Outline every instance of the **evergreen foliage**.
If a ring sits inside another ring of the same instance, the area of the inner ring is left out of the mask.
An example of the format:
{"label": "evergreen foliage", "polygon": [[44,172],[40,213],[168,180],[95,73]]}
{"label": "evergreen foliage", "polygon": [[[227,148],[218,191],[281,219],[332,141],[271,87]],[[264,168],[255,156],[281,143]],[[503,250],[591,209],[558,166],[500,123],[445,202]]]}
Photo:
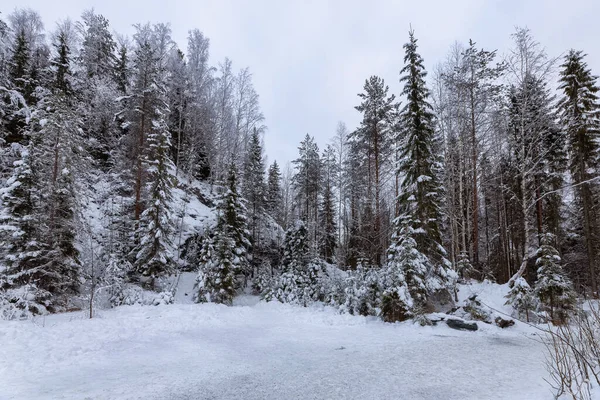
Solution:
{"label": "evergreen foliage", "polygon": [[513,286],[506,297],[507,297],[506,305],[512,305],[518,318],[522,318],[524,317],[527,322],[530,322],[530,313],[536,309],[537,305],[532,288],[523,277],[519,277],[514,282]]}
{"label": "evergreen foliage", "polygon": [[237,181],[235,168],[232,164],[230,168],[227,188],[218,205],[218,220],[213,237],[206,237],[200,255],[199,273],[196,282],[195,302],[216,302],[231,305],[234,296],[238,288],[236,282],[236,276],[242,274],[249,275],[248,249],[250,248],[249,233],[246,227],[246,210],[237,192]]}
{"label": "evergreen foliage", "polygon": [[558,104],[561,125],[567,136],[567,146],[569,158],[569,168],[575,184],[578,210],[577,214],[584,231],[590,286],[595,296],[598,289],[597,277],[598,269],[598,229],[596,208],[597,204],[597,187],[589,180],[598,176],[598,137],[600,133],[600,103],[598,99],[598,87],[596,82],[597,78],[593,76],[584,59],[584,55],[582,51],[571,50],[566,56],[561,68],[559,82],[559,89],[564,93]]}
{"label": "evergreen foliage", "polygon": [[409,42],[404,45],[405,52],[404,61],[405,65],[400,72],[401,76],[400,80],[404,85],[402,95],[406,96],[407,101],[400,113],[400,132],[398,138],[401,144],[399,159],[399,173],[404,177],[402,182],[400,204],[402,212],[412,216],[415,231],[418,235],[415,239],[419,250],[431,259],[432,263],[445,265],[445,252],[441,244],[441,214],[440,201],[442,194],[439,178],[440,165],[437,151],[438,141],[434,127],[434,116],[432,107],[429,102],[429,91],[425,84],[426,73],[422,58],[417,51],[417,40],[414,36],[414,31],[409,31]]}
{"label": "evergreen foliage", "polygon": [[423,313],[428,299],[429,290],[427,286],[427,276],[430,270],[429,261],[417,248],[414,229],[410,218],[398,217],[395,222],[396,231],[392,236],[392,244],[388,250],[388,257],[385,275],[385,289],[382,301],[382,315],[387,322],[401,321],[412,315]]}
{"label": "evergreen foliage", "polygon": [[549,310],[550,320],[556,323],[561,323],[566,321],[568,317],[568,313],[573,310],[576,303],[576,295],[572,287],[572,283],[561,267],[561,259],[559,254],[552,244],[555,239],[553,235],[547,233],[542,236],[541,241],[541,245],[536,254],[537,280],[533,291],[540,301],[540,305]]}
{"label": "evergreen foliage", "polygon": [[153,127],[147,138],[149,151],[145,161],[148,177],[148,206],[141,216],[137,236],[141,239],[135,251],[135,261],[133,265],[145,287],[154,290],[160,288],[156,281],[159,278],[173,272],[172,238],[174,230],[173,205],[173,190],[177,184],[176,179],[173,175],[174,165],[170,158],[170,134],[163,119],[152,121]]}
{"label": "evergreen foliage", "polygon": [[260,246],[260,239],[261,224],[264,219],[266,196],[266,187],[264,178],[265,170],[262,147],[260,141],[260,136],[258,130],[254,129],[250,138],[250,142],[248,145],[248,152],[244,168],[242,194],[247,201],[248,211],[248,228],[251,233],[252,241],[255,247]]}
{"label": "evergreen foliage", "polygon": [[274,217],[275,221],[282,226],[283,224],[283,197],[281,185],[281,172],[277,161],[273,161],[268,170],[266,202],[266,209],[269,214]]}

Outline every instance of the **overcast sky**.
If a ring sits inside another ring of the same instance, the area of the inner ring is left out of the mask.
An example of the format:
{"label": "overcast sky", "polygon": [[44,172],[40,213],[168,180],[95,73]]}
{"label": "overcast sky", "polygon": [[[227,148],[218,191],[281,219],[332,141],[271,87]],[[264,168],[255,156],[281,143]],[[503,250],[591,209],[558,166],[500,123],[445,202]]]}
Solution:
{"label": "overcast sky", "polygon": [[235,69],[250,67],[268,128],[265,139],[268,158],[283,163],[296,157],[298,144],[306,133],[316,136],[321,149],[335,133],[337,121],[344,121],[351,130],[357,126],[361,116],[354,109],[364,82],[370,75],[379,75],[385,79],[392,93],[399,94],[398,72],[402,66],[402,45],[406,42],[409,25],[414,28],[428,71],[443,60],[454,42],[466,42],[471,38],[481,47],[504,54],[510,46],[510,35],[517,26],[527,26],[551,56],[557,57],[570,48],[582,49],[589,54],[587,60],[594,73],[600,75],[600,1],[596,0],[450,0],[431,1],[377,0],[308,1],[274,0],[172,0],[168,1],[148,0],[3,0],[0,9],[4,16],[17,7],[29,7],[40,12],[47,30],[52,30],[57,20],[67,17],[77,19],[85,9],[92,8],[109,19],[112,29],[120,33],[132,34],[132,23],[167,22],[171,24],[173,37],[185,53],[188,29],[199,28],[211,41],[211,61],[214,66],[225,57],[231,58]]}

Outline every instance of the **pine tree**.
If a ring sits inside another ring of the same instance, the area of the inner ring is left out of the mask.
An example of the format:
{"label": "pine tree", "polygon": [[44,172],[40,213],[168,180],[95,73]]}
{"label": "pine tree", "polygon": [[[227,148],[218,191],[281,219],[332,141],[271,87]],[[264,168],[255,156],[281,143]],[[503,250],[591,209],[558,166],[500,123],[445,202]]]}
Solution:
{"label": "pine tree", "polygon": [[88,79],[97,77],[102,78],[112,78],[117,61],[115,56],[116,44],[109,29],[109,22],[104,16],[95,13],[94,10],[86,10],[82,16],[83,24],[80,28],[83,37],[82,46],[79,57]]}
{"label": "pine tree", "polygon": [[134,36],[136,44],[134,63],[134,80],[130,95],[123,98],[125,119],[124,124],[130,136],[127,143],[130,147],[129,151],[135,158],[134,171],[134,213],[133,218],[138,224],[144,208],[145,194],[144,190],[147,186],[145,181],[147,160],[149,150],[147,140],[147,133],[156,129],[155,123],[164,124],[169,112],[167,107],[165,94],[165,61],[167,52],[172,43],[170,36],[170,29],[162,23],[151,27],[148,23],[147,25],[136,25],[137,32]]}
{"label": "pine tree", "polygon": [[170,156],[171,145],[170,140],[170,135],[162,114],[158,114],[160,119],[152,121],[152,129],[148,135],[148,141],[149,153],[145,161],[146,170],[148,174],[148,206],[141,216],[137,235],[141,240],[135,251],[135,258],[134,267],[145,287],[155,290],[160,288],[155,280],[173,272],[174,266],[173,254],[171,254],[174,216],[173,218],[173,190],[176,186],[176,179],[173,175],[174,166]]}
{"label": "pine tree", "polygon": [[22,226],[16,230],[24,233],[6,238],[5,245],[12,250],[7,253],[9,269],[7,275],[10,288],[24,295],[31,292],[37,306],[26,306],[34,313],[52,312],[66,309],[68,297],[79,293],[81,268],[76,241],[77,202],[75,178],[79,168],[85,165],[79,153],[80,145],[80,121],[68,96],[58,91],[55,95],[45,94],[40,101],[40,108],[32,118],[28,136],[32,138],[13,174],[14,182],[21,182],[5,199],[10,215],[8,219]]}
{"label": "pine tree", "polygon": [[598,257],[597,245],[599,237],[597,222],[595,185],[589,180],[598,176],[598,139],[600,132],[600,104],[597,93],[599,89],[596,83],[596,77],[592,75],[584,59],[585,55],[580,51],[571,50],[565,57],[560,74],[560,89],[564,93],[559,103],[559,107],[561,124],[566,133],[567,137],[570,170],[576,187],[576,196],[581,213],[587,250],[589,275],[592,292],[594,296],[598,295],[597,273]]}
{"label": "pine tree", "polygon": [[47,78],[47,85],[50,90],[36,89],[38,111],[33,116],[31,126],[32,145],[31,150],[32,164],[39,175],[42,219],[42,237],[47,246],[39,255],[48,268],[56,272],[62,289],[57,290],[59,296],[79,293],[82,268],[76,236],[78,227],[80,191],[77,182],[86,172],[87,166],[86,157],[82,150],[82,125],[81,110],[72,86],[74,75],[71,69],[72,55],[69,43],[69,35],[73,33],[69,22],[59,25],[55,38],[55,53],[51,61],[52,68],[46,68],[51,73]]}
{"label": "pine tree", "polygon": [[380,260],[384,251],[382,225],[382,215],[381,204],[382,198],[384,161],[389,157],[392,148],[391,143],[393,136],[393,130],[396,114],[395,95],[388,95],[388,88],[381,77],[372,76],[365,82],[364,93],[358,94],[363,102],[355,109],[363,114],[363,119],[359,128],[350,135],[349,139],[355,143],[355,148],[360,150],[364,162],[362,171],[367,175],[366,207],[370,209],[372,214],[365,236],[366,241],[370,243],[369,256],[375,264],[380,265]]}
{"label": "pine tree", "polygon": [[554,235],[546,233],[542,235],[541,244],[537,252],[536,266],[538,267],[537,273],[538,277],[534,288],[534,292],[541,304],[549,310],[550,314],[550,320],[556,323],[562,323],[567,319],[569,311],[572,311],[575,305],[576,298],[576,294],[572,287],[572,283],[561,267],[561,258],[557,250],[553,247]]}
{"label": "pine tree", "polygon": [[412,225],[417,250],[429,259],[431,269],[428,273],[429,288],[443,291],[453,284],[453,274],[445,257],[446,253],[442,245],[441,234],[442,215],[440,206],[442,190],[439,180],[440,165],[438,158],[439,143],[434,128],[434,117],[431,106],[428,101],[429,92],[425,85],[426,73],[421,56],[417,52],[417,41],[412,30],[409,33],[409,43],[405,44],[405,65],[401,71],[401,82],[405,83],[402,94],[406,96],[407,101],[400,114],[400,134],[398,139],[401,143],[399,166],[399,173],[403,177],[400,200],[401,213],[411,216]]}
{"label": "pine tree", "polygon": [[119,106],[114,99],[121,98],[125,93],[119,91],[116,75],[117,60],[115,55],[116,45],[110,32],[108,21],[101,15],[97,14],[92,10],[86,10],[82,15],[82,21],[75,24],[81,40],[78,55],[76,59],[77,75],[76,85],[79,89],[83,106],[87,108],[84,113],[85,122],[84,133],[90,139],[86,141],[86,149],[100,168],[105,171],[114,166],[120,138],[122,133],[118,126],[118,122],[122,122],[122,117],[119,113]]}

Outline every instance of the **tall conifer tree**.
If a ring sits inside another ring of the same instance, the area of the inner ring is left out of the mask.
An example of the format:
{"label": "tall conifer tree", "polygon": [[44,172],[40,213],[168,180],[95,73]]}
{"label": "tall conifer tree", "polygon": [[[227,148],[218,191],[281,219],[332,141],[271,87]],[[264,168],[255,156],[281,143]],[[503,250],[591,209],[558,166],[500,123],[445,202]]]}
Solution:
{"label": "tall conifer tree", "polygon": [[[402,93],[406,98],[406,102],[401,111],[399,125],[399,139],[401,146],[399,161],[399,173],[403,177],[400,200],[400,213],[411,217],[416,250],[423,254],[429,260],[428,273],[428,286],[431,291],[441,290],[449,286],[453,279],[442,243],[441,228],[441,210],[440,206],[442,190],[439,180],[440,165],[439,160],[439,145],[434,126],[434,117],[429,100],[429,91],[425,84],[426,73],[422,58],[417,51],[417,41],[412,30],[409,33],[409,42],[404,45],[405,53],[404,61],[406,65],[402,68],[400,81],[405,85]],[[400,231],[401,218],[396,218],[395,230]]]}

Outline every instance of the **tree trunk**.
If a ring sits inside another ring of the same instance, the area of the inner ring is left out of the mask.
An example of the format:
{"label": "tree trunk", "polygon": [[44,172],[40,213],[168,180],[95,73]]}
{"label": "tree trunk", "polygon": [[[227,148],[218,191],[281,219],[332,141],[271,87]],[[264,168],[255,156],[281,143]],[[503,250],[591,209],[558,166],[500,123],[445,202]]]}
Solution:
{"label": "tree trunk", "polygon": [[135,211],[134,218],[137,222],[139,220],[141,212],[141,200],[142,180],[143,168],[142,161],[145,138],[145,128],[146,97],[144,94],[143,97],[141,110],[140,133],[139,131],[137,166],[135,188]]}
{"label": "tree trunk", "polygon": [[541,196],[541,190],[538,182],[537,181],[536,186],[536,208],[538,239],[538,245],[541,245],[541,236],[543,232],[543,210]]}
{"label": "tree trunk", "polygon": [[597,258],[594,241],[592,236],[593,234],[593,216],[591,210],[592,201],[591,200],[591,195],[588,184],[584,184],[581,189],[582,199],[582,205],[584,217],[584,231],[588,256],[588,263],[592,293],[593,298],[597,298],[598,296],[596,273],[596,266],[595,266]]}
{"label": "tree trunk", "polygon": [[375,214],[374,238],[376,245],[376,265],[381,266],[381,247],[380,226],[381,222],[380,217],[380,207],[379,200],[380,196],[379,189],[379,179],[380,175],[379,166],[379,147],[377,127],[375,127],[374,144],[375,170]]}
{"label": "tree trunk", "polygon": [[471,95],[471,122],[472,156],[473,180],[473,188],[472,186],[473,193],[472,216],[472,243],[473,253],[472,264],[477,270],[479,267],[479,233],[478,224],[479,212],[477,174],[477,144],[475,120],[474,99],[473,89],[471,88],[470,97]]}

